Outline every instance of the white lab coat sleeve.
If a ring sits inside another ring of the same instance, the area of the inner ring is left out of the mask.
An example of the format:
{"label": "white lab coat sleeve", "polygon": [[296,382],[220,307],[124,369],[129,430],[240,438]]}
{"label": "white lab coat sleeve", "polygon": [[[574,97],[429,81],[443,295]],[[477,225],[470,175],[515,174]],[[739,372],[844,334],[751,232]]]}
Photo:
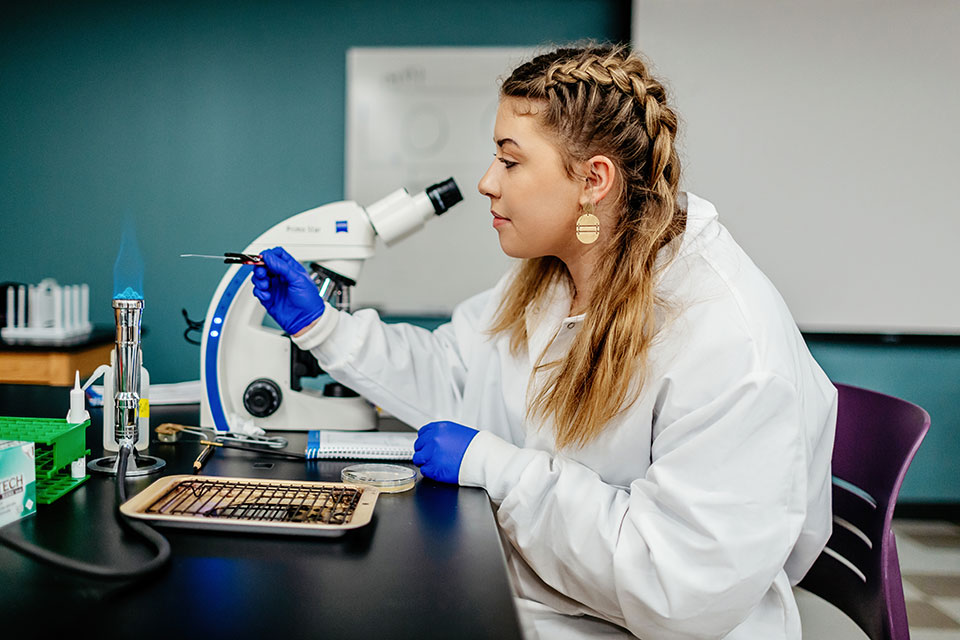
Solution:
{"label": "white lab coat sleeve", "polygon": [[806,463],[797,393],[792,384],[773,374],[751,373],[710,402],[661,427],[653,446],[653,460],[646,474],[626,488],[607,485],[593,470],[562,455],[518,447],[481,431],[467,449],[460,472],[461,484],[484,487],[498,506],[497,517],[508,540],[545,583],[604,618],[624,626],[639,637],[662,640],[723,637],[748,616],[770,588],[799,535],[805,512]]}
{"label": "white lab coat sleeve", "polygon": [[432,331],[411,324],[383,322],[375,310],[364,309],[352,314],[329,308],[312,328],[294,340],[301,349],[309,350],[317,359],[323,369],[333,377],[411,426],[418,427],[432,420],[459,418],[469,359],[483,332],[477,326],[490,298],[490,292],[483,292],[458,305],[449,322]]}

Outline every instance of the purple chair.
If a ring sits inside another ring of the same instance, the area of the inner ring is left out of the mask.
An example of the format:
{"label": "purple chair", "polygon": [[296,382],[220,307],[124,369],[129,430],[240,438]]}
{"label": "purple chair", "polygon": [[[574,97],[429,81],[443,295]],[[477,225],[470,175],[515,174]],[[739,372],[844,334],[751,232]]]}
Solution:
{"label": "purple chair", "polygon": [[869,390],[841,384],[836,384],[839,394],[836,436],[832,459],[833,475],[833,531],[826,547],[799,585],[843,611],[873,640],[909,640],[909,633],[904,596],[895,538],[891,525],[896,500],[906,472],[930,425],[930,415],[921,407],[900,399]]}

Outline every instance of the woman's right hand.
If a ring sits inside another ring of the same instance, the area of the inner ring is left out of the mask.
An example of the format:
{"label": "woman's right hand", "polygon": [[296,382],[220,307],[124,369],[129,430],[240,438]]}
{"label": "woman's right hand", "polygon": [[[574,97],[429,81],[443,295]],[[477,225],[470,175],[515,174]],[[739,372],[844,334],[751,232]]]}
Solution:
{"label": "woman's right hand", "polygon": [[282,247],[276,247],[260,253],[265,266],[255,266],[252,278],[254,296],[259,300],[273,319],[290,335],[294,335],[308,327],[321,316],[325,308],[325,304],[316,286],[304,267]]}

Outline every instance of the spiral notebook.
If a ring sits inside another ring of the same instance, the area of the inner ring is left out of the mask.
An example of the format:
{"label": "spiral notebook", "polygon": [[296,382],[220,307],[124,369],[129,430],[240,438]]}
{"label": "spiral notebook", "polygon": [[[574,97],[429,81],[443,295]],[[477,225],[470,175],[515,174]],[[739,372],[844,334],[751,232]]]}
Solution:
{"label": "spiral notebook", "polygon": [[305,451],[307,459],[366,459],[389,460],[411,460],[414,453],[414,443],[417,437],[417,432],[353,432],[329,430],[313,430],[309,432]]}

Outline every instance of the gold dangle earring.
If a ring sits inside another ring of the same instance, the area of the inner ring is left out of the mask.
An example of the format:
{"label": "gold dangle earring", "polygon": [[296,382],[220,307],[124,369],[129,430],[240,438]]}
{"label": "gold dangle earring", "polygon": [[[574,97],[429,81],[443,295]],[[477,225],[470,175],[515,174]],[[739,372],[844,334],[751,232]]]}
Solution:
{"label": "gold dangle earring", "polygon": [[594,205],[591,201],[581,207],[582,213],[578,218],[576,224],[576,235],[578,240],[584,244],[592,244],[599,238],[600,230],[600,222],[598,218],[594,213]]}

